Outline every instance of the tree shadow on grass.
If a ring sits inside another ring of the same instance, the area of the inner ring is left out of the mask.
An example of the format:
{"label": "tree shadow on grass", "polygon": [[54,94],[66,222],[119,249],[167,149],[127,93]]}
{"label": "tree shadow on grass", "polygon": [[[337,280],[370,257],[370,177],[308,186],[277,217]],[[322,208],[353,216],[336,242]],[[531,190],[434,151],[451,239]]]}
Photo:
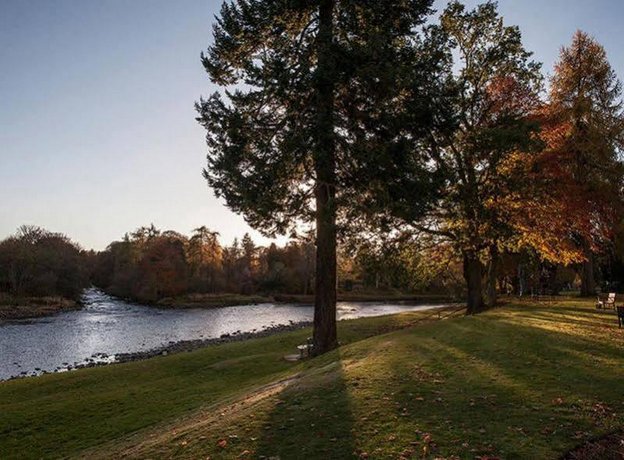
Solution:
{"label": "tree shadow on grass", "polygon": [[553,309],[535,310],[523,312],[521,316],[524,319],[533,319],[549,321],[556,323],[563,324],[567,323],[585,327],[608,326],[617,326],[617,317],[614,311],[610,310],[593,310],[571,307],[558,307]]}
{"label": "tree shadow on grass", "polygon": [[[608,406],[619,409],[624,386],[619,370],[624,364],[624,357],[619,345],[602,341],[596,336],[575,335],[550,329],[540,324],[541,319],[519,318],[494,320],[485,317],[449,322],[427,335],[416,333],[403,343],[403,350],[396,353],[394,361],[386,363],[393,371],[394,392],[397,404],[424,431],[431,431],[433,441],[440,440],[440,454],[445,455],[500,455],[505,458],[525,458],[537,455],[541,450],[555,456],[578,444],[582,439],[617,427],[622,421]],[[413,356],[414,366],[408,369],[400,355]]]}
{"label": "tree shadow on grass", "polygon": [[288,388],[280,393],[279,400],[264,425],[263,432],[256,451],[256,458],[307,459],[339,459],[357,458],[354,430],[354,419],[340,349],[318,359],[321,362]]}

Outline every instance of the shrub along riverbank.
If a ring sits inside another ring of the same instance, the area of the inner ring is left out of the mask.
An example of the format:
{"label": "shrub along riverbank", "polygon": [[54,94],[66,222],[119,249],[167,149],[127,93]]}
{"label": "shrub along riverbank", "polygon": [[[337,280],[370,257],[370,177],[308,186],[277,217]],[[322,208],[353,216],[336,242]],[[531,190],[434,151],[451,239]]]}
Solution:
{"label": "shrub along riverbank", "polygon": [[300,363],[290,363],[282,358],[308,337],[309,329],[137,362],[0,384],[0,457],[52,457],[77,455],[110,457],[251,458],[278,456],[282,458],[352,458],[447,457],[555,458],[588,439],[623,427],[622,378],[624,336],[613,314],[594,310],[590,302],[564,302],[535,305],[527,303],[509,305],[475,317],[459,317],[437,322],[437,312],[421,312],[340,322],[341,348],[327,355]]}

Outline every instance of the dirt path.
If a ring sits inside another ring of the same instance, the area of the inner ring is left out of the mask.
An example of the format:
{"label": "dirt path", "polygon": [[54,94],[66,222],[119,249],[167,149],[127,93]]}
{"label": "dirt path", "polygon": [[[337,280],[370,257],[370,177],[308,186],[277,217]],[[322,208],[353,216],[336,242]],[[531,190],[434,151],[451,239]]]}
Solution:
{"label": "dirt path", "polygon": [[210,432],[210,427],[217,423],[221,424],[225,421],[243,416],[247,413],[255,413],[260,405],[270,399],[278,396],[281,392],[300,379],[300,374],[291,377],[273,382],[262,386],[248,393],[244,397],[234,398],[227,402],[221,402],[204,408],[192,414],[160,426],[153,427],[136,433],[122,440],[117,440],[81,454],[78,458],[89,459],[132,458],[144,458],[149,451],[149,457],[158,457],[159,446],[169,446],[179,443],[184,445],[186,438],[192,437],[201,441],[207,438],[203,435],[196,436],[200,433]]}

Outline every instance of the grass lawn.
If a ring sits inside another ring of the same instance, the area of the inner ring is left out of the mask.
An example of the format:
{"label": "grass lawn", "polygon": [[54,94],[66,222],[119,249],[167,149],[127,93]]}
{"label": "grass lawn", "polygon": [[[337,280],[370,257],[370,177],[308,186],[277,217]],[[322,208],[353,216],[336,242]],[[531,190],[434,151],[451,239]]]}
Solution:
{"label": "grass lawn", "polygon": [[623,428],[624,401],[624,330],[618,330],[615,314],[596,311],[589,302],[567,301],[544,304],[512,304],[475,317],[462,317],[436,321],[421,321],[423,312],[340,323],[343,347],[322,357],[295,365],[280,359],[310,332],[305,331],[216,347],[141,362],[0,384],[0,458],[60,456],[170,458],[365,458],[555,458],[585,440]]}

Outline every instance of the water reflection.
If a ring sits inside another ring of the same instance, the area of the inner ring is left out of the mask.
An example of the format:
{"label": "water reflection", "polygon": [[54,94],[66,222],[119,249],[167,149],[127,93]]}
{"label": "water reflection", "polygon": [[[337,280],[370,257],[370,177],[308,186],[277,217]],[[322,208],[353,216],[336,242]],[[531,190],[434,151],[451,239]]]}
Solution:
{"label": "water reflection", "polygon": [[[113,298],[95,289],[85,291],[83,310],[62,313],[52,317],[25,321],[0,322],[0,380],[23,373],[30,374],[37,369],[51,371],[69,364],[80,363],[96,354],[103,353],[109,355],[148,350],[176,341],[212,338],[238,331],[250,332],[274,325],[311,320],[313,316],[313,307],[289,304],[264,304],[207,309],[167,310],[134,304]],[[341,302],[338,306],[337,319],[349,319],[368,316],[377,316],[405,311],[421,310],[436,307],[431,305],[408,305],[362,302]]]}

